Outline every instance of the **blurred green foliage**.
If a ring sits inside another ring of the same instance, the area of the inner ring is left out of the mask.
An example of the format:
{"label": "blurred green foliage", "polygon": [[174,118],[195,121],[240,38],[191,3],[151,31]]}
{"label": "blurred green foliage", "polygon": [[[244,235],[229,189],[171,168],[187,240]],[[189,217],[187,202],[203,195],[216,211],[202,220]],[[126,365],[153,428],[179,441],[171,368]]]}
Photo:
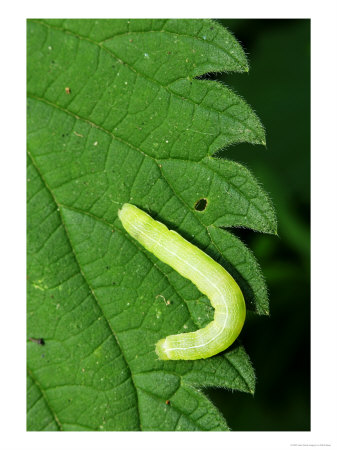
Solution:
{"label": "blurred green foliage", "polygon": [[241,336],[256,370],[257,384],[255,396],[215,389],[206,392],[229,421],[232,430],[279,431],[301,431],[310,430],[310,20],[220,20],[219,21],[231,30],[249,55],[250,69],[249,74],[216,74],[209,77],[219,79],[245,98],[255,109],[267,130],[267,149],[247,144],[233,146],[221,152],[221,156],[238,161],[248,166],[270,194],[276,208],[278,217],[278,237],[262,235],[248,230],[233,230],[253,250],[261,265],[269,289],[271,318],[249,316]]}

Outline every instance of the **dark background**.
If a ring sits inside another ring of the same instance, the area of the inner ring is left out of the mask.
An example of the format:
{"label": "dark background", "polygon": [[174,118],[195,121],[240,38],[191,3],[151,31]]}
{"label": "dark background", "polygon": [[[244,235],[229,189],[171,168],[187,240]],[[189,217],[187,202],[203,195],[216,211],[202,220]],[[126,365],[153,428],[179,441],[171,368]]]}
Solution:
{"label": "dark background", "polygon": [[254,397],[247,394],[210,388],[206,393],[222,412],[233,431],[301,431],[310,430],[310,20],[218,20],[230,30],[241,43],[249,58],[250,70],[248,74],[216,74],[209,77],[220,80],[230,86],[252,106],[265,126],[267,135],[267,148],[245,144],[233,146],[221,152],[222,156],[242,163],[250,169],[269,193],[274,203],[278,218],[278,237],[260,234],[247,230],[233,230],[254,252],[262,268],[269,290],[271,314],[269,318],[248,316],[241,337],[256,371],[257,385]]}

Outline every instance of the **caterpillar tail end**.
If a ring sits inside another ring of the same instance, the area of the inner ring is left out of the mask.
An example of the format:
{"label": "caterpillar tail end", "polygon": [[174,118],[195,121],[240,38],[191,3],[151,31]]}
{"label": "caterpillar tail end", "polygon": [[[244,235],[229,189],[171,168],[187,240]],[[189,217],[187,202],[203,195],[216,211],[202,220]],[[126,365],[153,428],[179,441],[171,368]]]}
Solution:
{"label": "caterpillar tail end", "polygon": [[166,351],[166,339],[162,339],[158,341],[155,348],[156,353],[158,356],[160,360],[168,360],[170,359],[167,354]]}

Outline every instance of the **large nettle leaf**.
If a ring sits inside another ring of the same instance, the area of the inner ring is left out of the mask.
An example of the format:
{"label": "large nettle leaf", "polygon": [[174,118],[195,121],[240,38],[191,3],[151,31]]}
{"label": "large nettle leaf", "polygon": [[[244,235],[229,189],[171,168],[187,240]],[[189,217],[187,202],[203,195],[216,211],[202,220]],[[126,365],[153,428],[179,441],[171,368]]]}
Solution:
{"label": "large nettle leaf", "polygon": [[227,30],[211,20],[29,20],[28,28],[28,430],[228,430],[227,422],[200,389],[207,385],[254,393],[255,375],[242,345],[235,344],[225,352],[207,360],[187,361],[159,361],[154,351],[156,342],[167,335],[194,330],[204,326],[213,319],[213,308],[193,284],[159,261],[125,233],[117,216],[118,210],[124,202],[133,203],[185,237],[223,265],[239,283],[249,308],[259,314],[269,313],[266,286],[254,256],[239,239],[223,228],[246,227],[265,233],[276,233],[275,214],[268,197],[247,169],[234,162],[211,156],[221,148],[239,142],[264,144],[264,131],[257,117],[244,100],[220,83],[198,78],[209,71],[248,71],[246,58],[239,44]]}

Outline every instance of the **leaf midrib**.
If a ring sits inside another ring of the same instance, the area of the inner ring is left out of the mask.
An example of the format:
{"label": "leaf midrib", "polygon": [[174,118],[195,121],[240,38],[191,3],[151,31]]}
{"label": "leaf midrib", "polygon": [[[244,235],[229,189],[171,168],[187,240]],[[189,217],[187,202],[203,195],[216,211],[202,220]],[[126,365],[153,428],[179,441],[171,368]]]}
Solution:
{"label": "leaf midrib", "polygon": [[[118,346],[126,364],[130,372],[130,376],[137,395],[137,402],[139,425],[141,427],[139,406],[137,389],[143,389],[139,387],[137,388],[133,378],[131,369],[125,356],[123,350],[113,329],[112,329],[108,320],[104,315],[93,288],[91,286],[85,277],[70,238],[65,222],[63,214],[64,209],[72,210],[82,214],[86,214],[90,216],[95,220],[100,221],[111,228],[111,224],[103,219],[85,211],[58,203],[51,189],[48,185],[38,166],[35,162],[31,154],[28,154],[43,183],[55,203],[60,209],[59,215],[68,240],[78,266],[80,273],[88,287],[109,328]],[[160,172],[163,179],[167,184],[172,192],[187,209],[198,221],[202,228],[206,228],[208,233],[208,227],[202,221],[192,208],[184,201],[171,185],[163,173],[160,163],[164,158],[158,159],[146,153],[139,148],[126,141],[121,138],[114,136],[113,133],[99,125],[95,124],[89,120],[79,116],[74,113],[51,102],[44,98],[40,98],[34,95],[28,95],[36,100],[43,102],[72,116],[79,120],[85,122],[109,135],[114,139],[121,142],[130,148],[142,154],[145,160],[146,156],[152,159],[156,164]],[[87,40],[98,46],[103,50],[112,54],[118,61],[123,62],[123,61],[106,48],[101,45],[103,41],[98,43],[87,38],[67,30],[49,25],[38,20],[39,24],[50,28],[58,30],[81,39]],[[165,88],[173,96],[183,99],[184,98],[173,92],[165,86],[141,73],[137,72],[133,67],[126,63],[123,63],[136,73],[148,79],[153,83],[157,83],[161,88]],[[229,363],[231,363],[240,377],[248,385],[245,379],[227,357],[224,355]],[[174,288],[171,284],[167,275],[157,266],[157,269],[167,278],[170,285]],[[206,107],[202,107],[196,103],[201,109],[215,111]],[[148,257],[141,247],[137,247],[140,250]],[[173,158],[168,158],[172,160],[178,159],[182,160],[184,158]],[[200,159],[201,164],[206,156]],[[129,239],[125,232],[124,236]],[[178,32],[177,36],[182,36]],[[180,374],[179,378],[184,378]],[[210,236],[210,242],[213,242]],[[121,232],[118,228],[116,231]],[[155,265],[153,261],[150,262]],[[183,298],[178,294],[180,298]],[[189,162],[189,160],[184,160]]]}

